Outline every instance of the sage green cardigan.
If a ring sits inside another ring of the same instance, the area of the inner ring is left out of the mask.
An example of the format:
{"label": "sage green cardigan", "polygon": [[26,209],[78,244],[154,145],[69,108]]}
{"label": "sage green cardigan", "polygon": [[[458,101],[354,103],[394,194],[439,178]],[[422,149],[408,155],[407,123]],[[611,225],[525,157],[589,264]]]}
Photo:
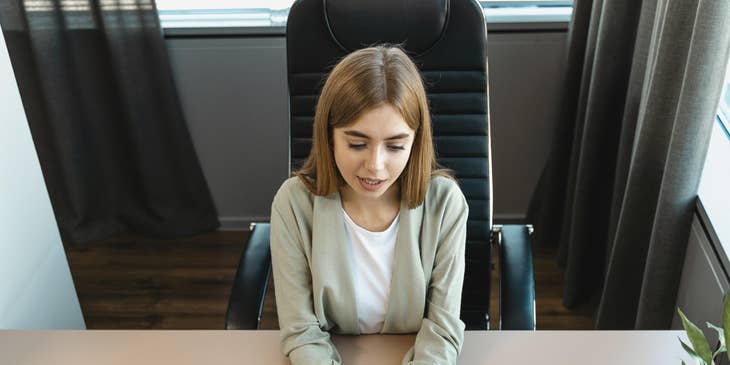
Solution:
{"label": "sage green cardigan", "polygon": [[[352,253],[346,238],[339,191],[327,196],[317,196],[310,193],[297,176],[285,181],[278,191],[272,204],[270,235],[276,302],[281,334],[282,351],[294,365],[317,364],[341,364],[341,358],[331,341],[329,332],[341,334],[359,334],[353,274],[351,268]],[[465,258],[466,225],[468,213],[467,203],[455,180],[437,176],[429,184],[424,203],[413,209],[408,209],[404,199],[401,204],[388,304],[382,332],[392,334],[417,333],[415,344],[404,356],[402,364],[455,364],[462,345],[465,325],[459,318]]]}

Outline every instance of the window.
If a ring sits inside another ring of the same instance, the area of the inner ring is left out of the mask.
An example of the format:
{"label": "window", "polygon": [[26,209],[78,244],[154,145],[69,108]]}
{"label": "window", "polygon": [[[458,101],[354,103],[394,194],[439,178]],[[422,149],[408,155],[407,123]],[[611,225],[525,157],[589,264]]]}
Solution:
{"label": "window", "polygon": [[723,91],[723,95],[720,102],[718,113],[719,118],[725,133],[728,138],[730,138],[730,73],[730,63],[729,61],[728,66],[726,73],[725,83]]}
{"label": "window", "polygon": [[698,190],[699,198],[710,222],[726,254],[730,254],[730,210],[726,207],[730,207],[730,166],[727,162],[730,158],[730,101],[730,62],[726,72],[725,81],[715,124],[714,123],[711,139]]}
{"label": "window", "polygon": [[[161,22],[163,28],[246,27],[282,27],[286,25],[286,19],[293,0],[158,0],[156,2]],[[568,22],[572,13],[572,6],[573,0],[481,0],[487,22],[503,23],[514,22]]]}
{"label": "window", "polygon": [[294,0],[208,0],[204,1],[194,0],[156,0],[159,17],[163,28],[248,27],[268,27],[285,26],[289,9]]}
{"label": "window", "polygon": [[529,1],[531,0],[482,0],[480,2],[484,9],[485,17],[489,23],[551,22],[569,22],[572,12],[572,5],[573,1],[555,0]]}

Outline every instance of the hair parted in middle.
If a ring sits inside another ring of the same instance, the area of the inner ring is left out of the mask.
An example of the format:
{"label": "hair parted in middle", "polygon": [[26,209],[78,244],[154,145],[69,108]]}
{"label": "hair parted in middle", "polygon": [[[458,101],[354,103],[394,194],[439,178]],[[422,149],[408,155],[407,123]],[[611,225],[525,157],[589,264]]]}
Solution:
{"label": "hair parted in middle", "polygon": [[323,196],[331,194],[345,183],[336,166],[333,148],[333,129],[349,126],[366,112],[386,104],[398,111],[411,129],[415,131],[413,144],[408,162],[399,178],[401,197],[411,209],[423,203],[429,182],[436,175],[453,179],[449,170],[443,168],[437,163],[432,140],[431,121],[425,89],[418,68],[402,49],[396,46],[381,45],[358,50],[351,53],[338,62],[327,78],[317,102],[314,121],[312,149],[305,163],[294,175],[298,176],[312,194]]}

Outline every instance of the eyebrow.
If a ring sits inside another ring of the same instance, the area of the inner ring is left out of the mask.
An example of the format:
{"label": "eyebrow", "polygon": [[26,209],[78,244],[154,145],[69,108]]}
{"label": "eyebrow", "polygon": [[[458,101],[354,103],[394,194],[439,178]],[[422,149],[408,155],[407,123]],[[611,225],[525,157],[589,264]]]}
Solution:
{"label": "eyebrow", "polygon": [[[371,138],[367,135],[361,132],[355,131],[344,131],[344,134],[351,136],[363,138],[367,139]],[[393,140],[405,138],[411,136],[407,133],[401,133],[387,138],[384,140]]]}

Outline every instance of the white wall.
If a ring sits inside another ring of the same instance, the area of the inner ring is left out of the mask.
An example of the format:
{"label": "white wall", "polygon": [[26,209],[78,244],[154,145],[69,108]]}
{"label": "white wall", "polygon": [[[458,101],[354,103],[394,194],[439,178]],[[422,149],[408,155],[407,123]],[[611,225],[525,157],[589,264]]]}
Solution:
{"label": "white wall", "polygon": [[0,240],[0,329],[86,329],[42,174],[21,101],[4,39],[0,33]]}

